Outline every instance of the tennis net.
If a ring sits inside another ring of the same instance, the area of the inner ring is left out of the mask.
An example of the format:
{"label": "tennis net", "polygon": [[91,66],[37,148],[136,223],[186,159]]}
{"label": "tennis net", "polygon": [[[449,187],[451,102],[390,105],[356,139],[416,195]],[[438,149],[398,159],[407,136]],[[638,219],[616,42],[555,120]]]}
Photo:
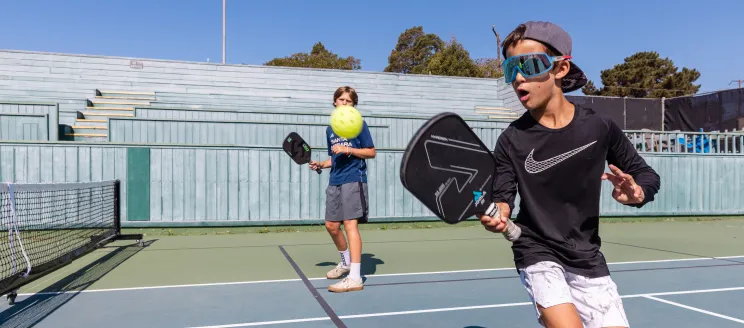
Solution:
{"label": "tennis net", "polygon": [[81,183],[24,184],[0,183],[0,233],[7,238],[0,239],[0,295],[8,294],[10,298],[15,298],[15,292],[19,287],[67,264],[106,243],[118,239],[134,239],[141,241],[142,235],[131,235],[125,236],[120,234],[120,182],[116,180],[99,182]]}

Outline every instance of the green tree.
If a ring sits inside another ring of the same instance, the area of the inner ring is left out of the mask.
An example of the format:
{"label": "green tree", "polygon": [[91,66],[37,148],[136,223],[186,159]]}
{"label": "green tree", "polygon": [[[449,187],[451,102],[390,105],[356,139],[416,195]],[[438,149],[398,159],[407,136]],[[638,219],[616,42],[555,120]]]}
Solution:
{"label": "green tree", "polygon": [[701,85],[693,83],[700,77],[700,72],[695,69],[683,68],[680,72],[670,58],[661,58],[657,52],[638,52],[626,58],[622,64],[615,65],[612,69],[603,70],[601,74],[602,88],[597,89],[593,82],[589,81],[586,86],[582,88],[582,92],[587,95],[614,96],[640,98],[653,98],[683,96],[697,93]]}
{"label": "green tree", "polygon": [[446,44],[443,49],[432,56],[427,66],[427,73],[434,75],[452,76],[473,77],[481,77],[483,73],[475,61],[471,59],[469,52],[453,37],[451,41]]}
{"label": "green tree", "polygon": [[351,70],[357,70],[361,69],[360,60],[350,56],[344,58],[327,50],[321,42],[317,42],[313,47],[310,53],[295,53],[288,57],[274,58],[263,65],[274,66],[317,68]]}
{"label": "green tree", "polygon": [[480,73],[478,77],[487,78],[499,78],[504,76],[501,64],[501,60],[494,58],[480,58],[475,60],[475,64],[479,69]]}
{"label": "green tree", "polygon": [[393,72],[411,74],[426,74],[429,60],[444,47],[444,42],[435,34],[426,34],[421,26],[415,26],[406,30],[399,35],[398,41],[395,47],[391,52],[388,58],[388,66],[383,70],[386,72]]}
{"label": "green tree", "polygon": [[600,95],[600,92],[596,87],[593,82],[594,81],[589,80],[581,90],[585,95]]}

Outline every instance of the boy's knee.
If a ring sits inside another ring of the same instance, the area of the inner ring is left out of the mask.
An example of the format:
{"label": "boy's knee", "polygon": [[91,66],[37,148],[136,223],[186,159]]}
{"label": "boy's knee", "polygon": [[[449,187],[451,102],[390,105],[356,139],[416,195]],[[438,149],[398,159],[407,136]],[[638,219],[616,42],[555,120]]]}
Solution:
{"label": "boy's knee", "polygon": [[357,220],[345,220],[344,223],[344,228],[347,232],[348,233],[358,233],[358,229],[357,224],[358,226]]}
{"label": "boy's knee", "polygon": [[332,234],[336,234],[340,233],[340,222],[326,221],[325,224],[327,231]]}
{"label": "boy's knee", "polygon": [[356,229],[357,227],[357,221],[356,219],[352,219],[350,220],[344,220],[344,227],[347,228],[351,228]]}

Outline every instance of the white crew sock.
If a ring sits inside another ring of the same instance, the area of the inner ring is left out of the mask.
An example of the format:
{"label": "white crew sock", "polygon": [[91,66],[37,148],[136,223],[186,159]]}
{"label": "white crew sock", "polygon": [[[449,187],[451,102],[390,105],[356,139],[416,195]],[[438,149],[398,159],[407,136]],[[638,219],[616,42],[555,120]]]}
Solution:
{"label": "white crew sock", "polygon": [[351,265],[350,272],[348,277],[349,277],[355,280],[361,280],[360,271],[360,269],[361,263],[351,263]]}
{"label": "white crew sock", "polygon": [[339,253],[341,257],[343,265],[343,266],[348,267],[350,264],[350,254],[348,249],[344,251],[339,251]]}

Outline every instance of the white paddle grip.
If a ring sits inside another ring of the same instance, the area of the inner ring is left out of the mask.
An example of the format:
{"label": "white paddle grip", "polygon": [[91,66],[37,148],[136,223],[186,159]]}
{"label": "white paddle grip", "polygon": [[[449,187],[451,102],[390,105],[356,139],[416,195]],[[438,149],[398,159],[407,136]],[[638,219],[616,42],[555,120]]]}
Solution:
{"label": "white paddle grip", "polygon": [[[516,225],[512,222],[510,218],[507,218],[506,225],[507,223],[507,228],[505,232],[502,233],[506,239],[513,242],[520,237],[521,233],[521,229]],[[501,213],[499,208],[496,203],[491,203],[487,209],[485,214],[490,217],[499,218],[501,217]]]}

